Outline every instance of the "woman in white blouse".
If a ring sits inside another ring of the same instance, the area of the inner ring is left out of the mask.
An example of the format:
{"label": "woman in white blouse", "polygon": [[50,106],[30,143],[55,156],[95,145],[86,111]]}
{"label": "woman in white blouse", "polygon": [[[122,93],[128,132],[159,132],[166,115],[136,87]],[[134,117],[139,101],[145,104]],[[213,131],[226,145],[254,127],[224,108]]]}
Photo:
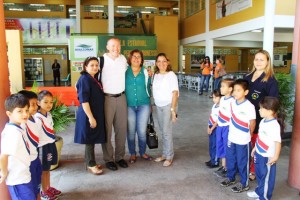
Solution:
{"label": "woman in white blouse", "polygon": [[163,152],[161,156],[155,159],[156,162],[164,161],[163,166],[167,167],[171,165],[173,160],[174,155],[173,144],[173,138],[172,127],[174,122],[176,122],[176,111],[179,93],[178,85],[178,81],[176,76],[174,72],[172,71],[170,63],[165,53],[159,53],[156,57],[156,66],[155,71],[153,77],[153,95],[157,111],[157,115],[159,127],[160,132],[161,130],[163,141]]}

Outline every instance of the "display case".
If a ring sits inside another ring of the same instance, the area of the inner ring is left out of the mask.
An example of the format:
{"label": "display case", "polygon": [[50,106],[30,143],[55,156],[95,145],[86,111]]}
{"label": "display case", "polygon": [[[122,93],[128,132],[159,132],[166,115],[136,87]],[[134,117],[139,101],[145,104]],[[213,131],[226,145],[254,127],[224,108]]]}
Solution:
{"label": "display case", "polygon": [[24,62],[25,78],[26,81],[35,81],[33,80],[40,81],[44,81],[44,74],[43,63],[43,59],[41,58],[24,58]]}

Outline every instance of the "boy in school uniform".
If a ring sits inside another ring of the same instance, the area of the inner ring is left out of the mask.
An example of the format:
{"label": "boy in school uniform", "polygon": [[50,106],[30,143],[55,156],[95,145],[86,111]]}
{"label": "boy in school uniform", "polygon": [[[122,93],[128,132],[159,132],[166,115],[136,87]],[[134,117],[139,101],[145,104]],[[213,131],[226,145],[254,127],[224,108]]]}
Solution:
{"label": "boy in school uniform", "polygon": [[31,91],[25,90],[21,90],[23,91],[17,92],[24,95],[29,101],[29,119],[28,119],[26,124],[22,124],[22,126],[20,126],[25,128],[30,148],[30,154],[31,162],[30,166],[31,178],[34,191],[35,195],[36,195],[36,199],[40,199],[41,179],[42,171],[42,167],[41,162],[38,156],[38,147],[41,128],[37,125],[36,120],[34,116],[38,109],[37,94]]}
{"label": "boy in school uniform", "polygon": [[225,156],[226,158],[226,150],[228,138],[229,124],[231,114],[230,109],[230,104],[234,99],[231,94],[232,94],[234,80],[229,78],[228,78],[221,80],[221,86],[220,90],[222,95],[223,95],[220,100],[219,109],[219,113],[217,121],[216,138],[216,151],[217,157],[221,159],[221,164],[222,166],[215,172],[217,176],[225,177],[227,172],[226,161]]}
{"label": "boy in school uniform", "polygon": [[231,116],[229,128],[228,141],[226,152],[227,170],[227,177],[222,183],[221,181],[221,186],[226,187],[232,185],[236,182],[235,179],[236,172],[238,171],[241,178],[240,182],[234,187],[232,189],[233,192],[238,193],[249,190],[248,182],[250,153],[251,148],[250,146],[251,136],[255,127],[256,114],[254,105],[250,101],[245,98],[249,91],[249,84],[247,80],[241,79],[237,79],[234,84],[233,95],[235,99],[231,104]]}
{"label": "boy in school uniform", "polygon": [[20,94],[13,94],[8,97],[5,101],[5,105],[6,113],[9,118],[9,123],[6,124],[1,136],[1,144],[0,167],[0,184],[5,180],[12,199],[25,199],[32,200],[36,199],[31,181],[31,176],[29,168],[31,163],[30,158],[30,150],[25,131],[20,125],[27,122],[29,115],[28,111],[29,107],[29,101],[24,95]]}

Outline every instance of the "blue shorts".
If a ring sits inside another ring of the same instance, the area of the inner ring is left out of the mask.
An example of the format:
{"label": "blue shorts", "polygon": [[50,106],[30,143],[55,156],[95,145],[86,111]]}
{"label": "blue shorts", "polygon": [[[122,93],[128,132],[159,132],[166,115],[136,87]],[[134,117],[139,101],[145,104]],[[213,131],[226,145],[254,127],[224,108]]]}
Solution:
{"label": "blue shorts", "polygon": [[30,167],[31,176],[31,180],[34,192],[35,196],[36,194],[36,198],[39,193],[41,188],[41,183],[42,167],[41,162],[39,158],[36,158],[35,160],[31,162]]}
{"label": "blue shorts", "polygon": [[42,165],[43,171],[49,171],[51,167],[51,165],[53,165],[57,164],[57,151],[55,143],[53,142],[54,143],[49,143],[41,147],[40,148],[40,158],[42,162]]}
{"label": "blue shorts", "polygon": [[226,151],[228,139],[229,126],[217,126],[216,133],[216,146],[217,158],[225,158],[226,156]]}
{"label": "blue shorts", "polygon": [[31,181],[28,183],[16,185],[8,185],[8,189],[12,200],[32,200],[36,199],[36,197],[34,193],[32,182]]}

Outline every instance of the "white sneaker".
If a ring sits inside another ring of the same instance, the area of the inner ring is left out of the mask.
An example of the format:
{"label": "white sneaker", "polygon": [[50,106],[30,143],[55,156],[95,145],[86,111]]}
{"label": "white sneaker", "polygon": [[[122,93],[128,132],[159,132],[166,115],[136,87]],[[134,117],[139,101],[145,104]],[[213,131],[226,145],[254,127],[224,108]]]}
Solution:
{"label": "white sneaker", "polygon": [[258,198],[259,197],[255,191],[249,191],[248,193],[247,191],[247,196],[251,198]]}

